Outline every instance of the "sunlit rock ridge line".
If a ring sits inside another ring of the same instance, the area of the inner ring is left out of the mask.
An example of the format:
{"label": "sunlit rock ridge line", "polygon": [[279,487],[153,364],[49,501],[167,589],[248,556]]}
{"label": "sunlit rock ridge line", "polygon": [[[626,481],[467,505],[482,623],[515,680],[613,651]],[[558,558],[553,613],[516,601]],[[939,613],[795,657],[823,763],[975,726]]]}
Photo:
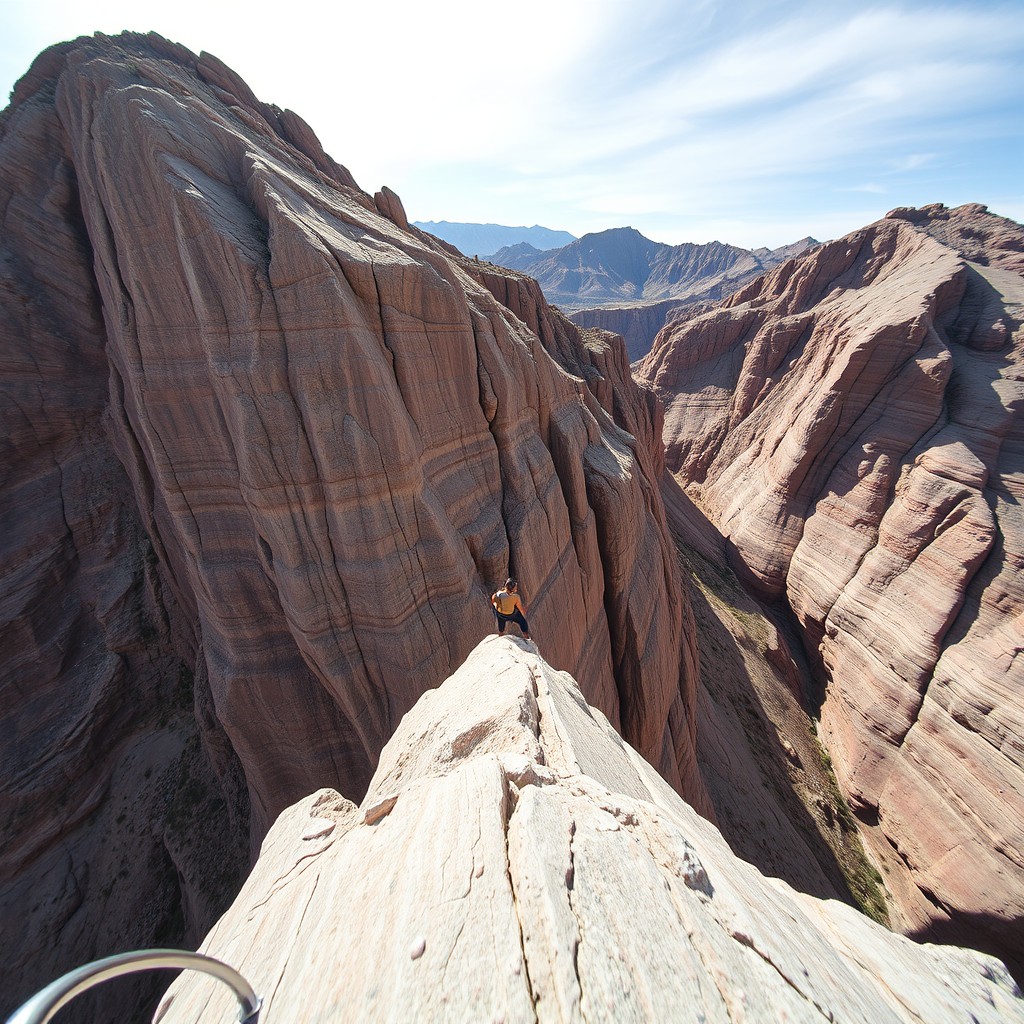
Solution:
{"label": "sunlit rock ridge line", "polygon": [[[260,1023],[309,1020],[568,1022],[862,1022],[866,1024],[965,1022],[992,1024],[1024,1020],[1024,1000],[1001,963],[973,951],[914,943],[888,931],[845,905],[805,896],[734,857],[715,827],[695,813],[586,701],[573,678],[552,668],[522,641],[493,637],[483,641],[456,673],[409,711],[385,749],[368,793],[359,808],[327,789],[286,810],[269,833],[254,871],[234,904],[205,939],[201,950],[237,965],[264,998]],[[161,1024],[231,1019],[231,993],[212,980],[181,976],[156,1011]]]}
{"label": "sunlit rock ridge line", "polygon": [[4,1012],[64,969],[124,948],[195,943],[223,908],[274,818],[296,800],[326,785],[357,801],[366,790],[385,742],[420,695],[453,672],[494,625],[488,597],[511,570],[522,582],[534,634],[550,663],[582,679],[587,699],[694,805],[709,810],[694,762],[695,640],[660,497],[660,407],[632,382],[621,339],[581,331],[547,306],[535,281],[474,263],[409,225],[397,195],[363,193],[298,115],[265,104],[224,64],[150,34],[60,43],[38,57],[0,118],[0,364],[4,529],[0,538],[3,768],[0,867]]}
{"label": "sunlit rock ridge line", "polygon": [[975,204],[952,209],[939,206],[902,210],[777,268],[710,311],[682,318],[664,330],[637,374],[664,398],[667,462],[727,538],[734,566],[768,601],[782,601],[797,619],[821,686],[821,731],[836,772],[878,856],[905,870],[905,883],[894,887],[898,925],[910,932],[989,948],[1020,968],[1024,955],[1024,484],[1024,228]]}

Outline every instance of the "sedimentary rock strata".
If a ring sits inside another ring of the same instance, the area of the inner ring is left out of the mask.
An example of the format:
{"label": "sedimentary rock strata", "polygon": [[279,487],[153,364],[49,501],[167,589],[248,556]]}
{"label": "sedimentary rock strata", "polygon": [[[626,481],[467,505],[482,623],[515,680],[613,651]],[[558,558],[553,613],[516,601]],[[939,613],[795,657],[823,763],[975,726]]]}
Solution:
{"label": "sedimentary rock strata", "polygon": [[904,927],[981,943],[1017,959],[1024,951],[1024,762],[1020,742],[1023,727],[1024,520],[1021,515],[1022,387],[1023,229],[976,206],[948,209],[904,210],[780,267],[711,311],[667,328],[640,371],[665,400],[666,459],[727,536],[737,570],[768,599],[784,598],[796,615],[827,687],[820,717],[837,775],[864,821],[874,822],[907,866],[919,895],[903,899]]}
{"label": "sedimentary rock strata", "polygon": [[[410,226],[396,194],[364,194],[297,115],[261,102],[223,63],[153,36],[81,39],[46,51],[21,81],[0,121],[0,205],[5,212],[0,289],[0,356],[5,459],[0,645],[3,654],[4,834],[18,837],[0,853],[4,920],[26,920],[32,936],[5,929],[0,955],[20,968],[13,1000],[77,961],[185,933],[175,908],[196,928],[215,902],[193,878],[195,861],[227,862],[194,838],[220,828],[258,842],[281,809],[325,784],[357,799],[367,787],[383,744],[420,695],[450,673],[494,626],[487,595],[512,571],[521,580],[535,636],[551,662],[587,680],[587,695],[670,780],[702,804],[693,755],[693,650],[684,628],[687,611],[658,493],[660,421],[648,395],[632,386],[621,341],[582,332],[546,308],[538,290],[495,272],[473,276],[468,262]],[[28,910],[46,872],[71,889],[64,902],[78,923],[59,940],[64,917]],[[144,899],[147,873],[171,889],[166,923],[135,913],[132,892]],[[146,842],[124,841],[127,877],[107,876],[94,853],[143,830]],[[158,763],[126,757],[131,744],[143,744]],[[136,802],[122,814],[118,801],[134,787]]]}
{"label": "sedimentary rock strata", "polygon": [[619,334],[623,337],[631,362],[637,361],[646,355],[659,331],[673,318],[675,312],[693,303],[672,299],[662,301],[615,306],[609,305],[575,311],[570,316],[573,322],[584,327],[595,327]]}
{"label": "sedimentary rock strata", "polygon": [[[265,841],[257,867],[233,905],[207,937],[201,949],[237,967],[264,998],[260,1022],[324,1019],[454,1021],[730,1021],[1007,1022],[1024,1020],[1024,1001],[1002,964],[981,954],[949,947],[917,945],[878,926],[844,905],[806,897],[735,858],[713,825],[697,815],[586,701],[572,677],[554,670],[518,640],[493,637],[483,641],[459,670],[408,712],[384,752],[369,790],[359,808],[329,790],[311,796],[282,813]],[[231,1018],[233,998],[223,985],[188,973],[175,982],[156,1013],[161,1024]]]}

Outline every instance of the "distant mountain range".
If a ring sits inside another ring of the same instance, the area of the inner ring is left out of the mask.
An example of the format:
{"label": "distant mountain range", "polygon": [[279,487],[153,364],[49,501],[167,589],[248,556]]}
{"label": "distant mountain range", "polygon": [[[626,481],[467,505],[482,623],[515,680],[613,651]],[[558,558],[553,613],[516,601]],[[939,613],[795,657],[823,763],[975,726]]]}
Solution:
{"label": "distant mountain range", "polygon": [[615,228],[578,237],[537,225],[530,227],[439,221],[415,222],[415,226],[457,247],[464,255],[477,257],[537,279],[548,301],[560,305],[579,326],[604,328],[623,335],[632,362],[646,354],[659,330],[680,310],[699,302],[720,300],[774,266],[818,244],[809,237],[777,249],[762,248],[751,250],[719,242],[670,245],[653,241],[631,227]]}
{"label": "distant mountain range", "polygon": [[514,227],[496,224],[465,223],[441,221],[414,222],[415,226],[455,246],[465,255],[472,256],[489,257],[504,247],[513,247],[525,242],[535,253],[564,246],[574,241],[576,237],[569,232],[550,229],[539,225]]}
{"label": "distant mountain range", "polygon": [[810,237],[778,250],[761,249],[753,251],[715,241],[707,244],[686,243],[674,246],[652,241],[632,227],[622,227],[586,235],[552,251],[542,252],[523,242],[497,251],[490,261],[536,278],[550,301],[569,307],[583,308],[598,304],[676,299],[718,299],[770,267],[818,243]]}
{"label": "distant mountain range", "polygon": [[562,306],[579,325],[610,329],[625,336],[631,361],[647,353],[657,332],[677,310],[697,302],[719,300],[776,265],[818,244],[810,237],[777,249],[749,250],[715,241],[707,244],[686,243],[674,246],[652,241],[633,228],[623,227],[585,235],[557,249],[545,252],[523,242],[503,248],[490,257],[491,262],[526,274],[538,280],[548,301]]}

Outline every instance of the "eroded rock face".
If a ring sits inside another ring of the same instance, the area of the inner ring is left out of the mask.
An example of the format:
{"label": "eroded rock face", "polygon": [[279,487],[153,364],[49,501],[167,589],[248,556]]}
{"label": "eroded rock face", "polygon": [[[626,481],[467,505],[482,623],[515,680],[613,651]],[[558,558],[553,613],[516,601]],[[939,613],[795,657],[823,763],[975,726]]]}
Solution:
{"label": "eroded rock face", "polygon": [[[950,947],[916,945],[839,904],[806,897],[734,857],[716,829],[692,810],[586,701],[576,683],[515,639],[486,638],[457,672],[408,712],[386,749],[361,807],[325,790],[284,811],[267,837],[255,870],[232,907],[207,937],[201,950],[236,966],[264,999],[261,1022],[317,1019],[461,1021],[728,1021],[1004,1022],[1024,1020],[1024,1001],[1001,963],[984,955]],[[184,975],[174,983],[155,1016],[163,1024],[229,1018],[234,1008],[227,988],[197,975]]]}
{"label": "eroded rock face", "polygon": [[623,336],[631,362],[641,359],[648,353],[657,334],[673,317],[675,313],[692,303],[671,299],[666,301],[616,306],[604,306],[576,311],[571,314],[572,322],[584,327],[595,327],[616,333]]}
{"label": "eroded rock face", "polygon": [[[358,799],[366,789],[385,741],[419,696],[450,673],[494,624],[487,595],[511,572],[520,578],[535,635],[550,661],[587,679],[587,695],[674,784],[703,805],[693,754],[694,649],[657,485],[662,463],[657,402],[632,385],[621,341],[580,331],[547,308],[535,283],[491,272],[487,281],[456,253],[413,229],[393,192],[362,193],[297,115],[260,102],[223,63],[151,36],[83,39],[48,50],[21,81],[0,123],[0,202],[5,212],[0,320],[5,455],[2,614],[5,835],[3,918],[23,920],[46,871],[68,890],[76,940],[60,946],[61,916],[27,925],[34,938],[6,929],[0,955],[19,965],[25,948],[58,949],[18,975],[22,996],[71,965],[164,935],[159,922],[120,932],[136,893],[145,893],[149,854],[127,840],[128,880],[97,867],[96,850],[146,823],[147,844],[179,898],[193,927],[215,902],[192,877],[194,863],[227,861],[188,837],[221,830],[258,841],[283,807],[325,785]],[[133,794],[137,803],[120,818],[120,794]],[[131,743],[146,747],[146,758],[126,758]]]}
{"label": "eroded rock face", "polygon": [[908,866],[920,895],[904,898],[904,927],[985,945],[1018,960],[1024,950],[1024,759],[1020,744],[1023,727],[1024,519],[1021,514],[1022,334],[1024,229],[977,206],[902,211],[783,266],[712,311],[666,329],[640,371],[666,401],[665,432],[668,465],[685,480],[729,540],[737,569],[768,598],[789,601],[828,685],[820,718],[838,777],[864,820],[874,821]]}

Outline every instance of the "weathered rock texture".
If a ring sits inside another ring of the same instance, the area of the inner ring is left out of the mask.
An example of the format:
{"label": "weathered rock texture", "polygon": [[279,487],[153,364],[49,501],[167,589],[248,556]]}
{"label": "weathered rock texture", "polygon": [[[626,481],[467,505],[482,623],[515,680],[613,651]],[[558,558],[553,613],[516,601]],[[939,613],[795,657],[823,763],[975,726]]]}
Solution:
{"label": "weathered rock texture", "polygon": [[644,302],[625,305],[611,305],[573,311],[570,316],[573,322],[582,327],[593,327],[619,334],[623,337],[631,363],[645,356],[650,349],[657,334],[674,319],[678,311],[690,308],[691,312],[698,303],[685,300],[670,299],[657,302]]}
{"label": "weathered rock texture", "polygon": [[704,805],[693,757],[695,653],[657,484],[663,463],[656,403],[632,384],[621,341],[580,331],[546,307],[537,285],[492,269],[474,279],[457,253],[409,227],[400,199],[386,188],[371,198],[327,155],[301,117],[260,102],[223,63],[153,36],[81,39],[46,51],[21,81],[0,121],[0,376],[3,456],[0,609],[3,849],[0,853],[0,902],[4,998],[13,1002],[73,964],[124,948],[193,935],[225,900],[196,877],[196,864],[218,864],[230,889],[241,869],[210,837],[249,835],[255,847],[281,809],[325,785],[359,799],[396,724],[422,693],[448,675],[494,625],[487,596],[511,569],[521,580],[536,636],[550,661],[587,679],[587,695],[676,787]]}
{"label": "weathered rock texture", "polygon": [[670,532],[676,537],[683,576],[692,581],[690,596],[700,648],[697,718],[699,769],[714,807],[716,823],[735,854],[772,877],[780,878],[805,894],[852,903],[881,923],[890,922],[890,901],[886,893],[893,872],[884,861],[876,868],[867,856],[858,825],[842,795],[816,735],[804,695],[814,689],[800,640],[783,616],[766,614],[728,569],[724,540],[669,474],[663,477],[663,495]]}
{"label": "weathered rock texture", "polygon": [[[915,944],[880,927],[842,904],[806,897],[735,858],[714,827],[691,810],[585,700],[571,676],[555,671],[520,641],[495,637],[484,640],[458,672],[409,711],[386,748],[365,799],[358,808],[327,790],[284,811],[268,836],[255,869],[236,901],[203,943],[203,950],[239,968],[264,999],[260,1022],[316,1020],[521,1021],[700,1021],[999,1022],[1024,1021],[1024,1000],[1000,962],[969,950]],[[197,975],[182,975],[167,994],[154,1019],[167,1024],[232,1017],[232,998],[226,987]]]}
{"label": "weathered rock texture", "polygon": [[888,218],[782,266],[710,312],[667,328],[639,371],[664,399],[667,460],[727,536],[736,568],[769,599],[786,598],[826,684],[821,729],[842,785],[860,815],[904,861],[915,884],[900,894],[905,928],[979,944],[1020,964],[1024,946],[1024,574],[1022,355],[1024,230],[976,205],[894,211]]}

